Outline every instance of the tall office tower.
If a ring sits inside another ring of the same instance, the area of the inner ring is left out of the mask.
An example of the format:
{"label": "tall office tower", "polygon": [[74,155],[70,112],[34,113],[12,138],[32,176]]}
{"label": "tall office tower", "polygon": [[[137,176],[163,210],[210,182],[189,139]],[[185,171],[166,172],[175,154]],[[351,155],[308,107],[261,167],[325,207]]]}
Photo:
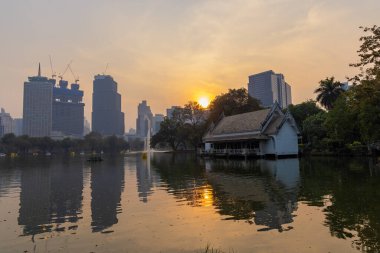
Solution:
{"label": "tall office tower", "polygon": [[93,99],[92,126],[92,130],[99,133],[103,135],[116,135],[120,136],[124,135],[124,114],[121,110],[121,95],[117,91],[117,84],[110,75],[95,75],[93,83]]}
{"label": "tall office tower", "polygon": [[41,76],[41,69],[39,64],[38,75],[33,77],[28,77],[28,82],[24,83],[23,113],[23,134],[28,135],[31,137],[42,137],[51,135],[52,125],[52,114],[53,92],[53,88],[56,80],[49,79],[46,77]]}
{"label": "tall office tower", "polygon": [[285,108],[292,103],[291,94],[291,86],[287,83],[285,81],[283,74],[277,74],[271,70],[268,71],[249,76],[248,91],[249,95],[254,98],[258,99],[263,107],[270,107],[273,103],[278,102],[281,107]]}
{"label": "tall office tower", "polygon": [[53,87],[53,107],[52,130],[62,133],[65,136],[71,136],[79,138],[83,136],[84,128],[84,103],[82,102],[83,98],[83,91],[79,90],[79,84],[75,83],[71,84],[71,89],[68,89],[68,82],[60,79],[58,87]]}
{"label": "tall office tower", "polygon": [[23,133],[23,119],[21,118],[17,118],[13,120],[13,128],[14,126],[13,133],[17,136],[21,136]]}
{"label": "tall office tower", "polygon": [[164,115],[162,114],[155,114],[153,118],[153,124],[152,129],[153,127],[153,133],[152,133],[153,135],[159,132],[161,126],[161,122],[165,121],[164,120]]}
{"label": "tall office tower", "polygon": [[6,134],[13,133],[14,131],[14,125],[13,120],[10,114],[5,112],[6,111],[2,108],[1,107],[0,118],[0,138]]}
{"label": "tall office tower", "polygon": [[138,105],[138,116],[136,120],[136,135],[140,137],[147,137],[148,130],[150,125],[150,130],[153,126],[153,115],[151,111],[150,106],[147,105],[147,101],[145,100]]}
{"label": "tall office tower", "polygon": [[170,108],[166,109],[167,115],[167,116],[170,120],[173,116],[173,112],[177,109],[181,109],[181,107],[179,106],[173,106]]}

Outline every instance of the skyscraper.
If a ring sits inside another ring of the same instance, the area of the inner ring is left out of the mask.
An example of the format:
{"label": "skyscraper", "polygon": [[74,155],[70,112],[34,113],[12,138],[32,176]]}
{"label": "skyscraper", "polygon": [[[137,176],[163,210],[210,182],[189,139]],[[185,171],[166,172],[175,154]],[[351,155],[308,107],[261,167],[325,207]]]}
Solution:
{"label": "skyscraper", "polygon": [[254,98],[258,99],[263,107],[270,107],[273,103],[277,102],[282,108],[285,108],[292,103],[291,92],[291,86],[285,82],[284,74],[277,74],[271,70],[249,76],[248,91],[249,95]]}
{"label": "skyscraper", "polygon": [[28,82],[24,83],[23,111],[23,133],[32,137],[42,137],[51,135],[52,125],[52,114],[53,92],[53,88],[56,80],[49,79],[46,77],[41,76],[41,69],[39,64],[38,75],[33,77],[28,77]]}
{"label": "skyscraper", "polygon": [[153,124],[153,115],[151,111],[150,106],[147,105],[147,101],[143,100],[138,106],[138,116],[136,120],[136,133],[138,137],[147,137],[148,129],[153,127],[152,122]]}
{"label": "skyscraper", "polygon": [[161,123],[164,121],[165,117],[163,114],[155,114],[153,118],[153,126],[152,124],[153,133],[152,133],[153,135],[158,133],[159,132],[161,127]]}
{"label": "skyscraper", "polygon": [[2,108],[1,107],[0,116],[0,138],[6,134],[13,133],[14,131],[14,125],[13,120],[10,114],[5,112],[6,111]]}
{"label": "skyscraper", "polygon": [[117,135],[121,136],[124,135],[124,114],[121,110],[121,95],[117,91],[117,84],[110,75],[95,75],[93,83],[93,99],[92,126],[92,130],[99,133],[103,135]]}
{"label": "skyscraper", "polygon": [[79,84],[75,83],[71,84],[71,89],[68,89],[68,82],[63,80],[59,80],[59,86],[53,88],[53,122],[52,127],[53,131],[59,132],[66,136],[82,137],[84,133],[84,103],[82,102],[83,96],[83,91],[79,90]]}

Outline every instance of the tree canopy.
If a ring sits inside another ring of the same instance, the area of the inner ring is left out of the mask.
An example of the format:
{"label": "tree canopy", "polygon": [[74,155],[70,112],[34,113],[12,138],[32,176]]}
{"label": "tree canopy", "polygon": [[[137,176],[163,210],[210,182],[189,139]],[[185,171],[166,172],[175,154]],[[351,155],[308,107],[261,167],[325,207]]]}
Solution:
{"label": "tree canopy", "polygon": [[261,109],[260,104],[258,100],[249,96],[247,89],[243,88],[238,89],[229,89],[228,92],[215,97],[215,99],[211,102],[209,107],[210,109],[209,121],[213,122],[217,121],[222,113],[226,116],[228,116],[248,112],[255,111]]}

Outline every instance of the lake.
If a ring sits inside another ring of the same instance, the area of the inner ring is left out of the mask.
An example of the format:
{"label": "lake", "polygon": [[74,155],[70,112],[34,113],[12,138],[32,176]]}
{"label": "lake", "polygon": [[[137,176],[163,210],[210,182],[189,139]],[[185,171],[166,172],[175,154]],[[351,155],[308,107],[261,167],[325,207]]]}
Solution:
{"label": "lake", "polygon": [[139,154],[127,156],[106,157],[101,163],[89,163],[80,157],[55,157],[0,159],[0,253],[12,252],[200,252],[208,245],[223,252],[380,252],[380,168],[372,158],[312,158],[269,160],[243,160],[203,159],[190,154],[151,153],[146,160]]}

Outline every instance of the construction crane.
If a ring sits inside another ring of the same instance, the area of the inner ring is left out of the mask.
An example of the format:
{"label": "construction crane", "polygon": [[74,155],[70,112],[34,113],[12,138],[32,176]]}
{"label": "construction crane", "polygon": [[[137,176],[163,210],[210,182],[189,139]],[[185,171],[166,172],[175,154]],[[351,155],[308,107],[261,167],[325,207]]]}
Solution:
{"label": "construction crane", "polygon": [[72,62],[72,59],[66,67],[62,74],[61,74],[57,77],[61,78],[59,79],[62,80],[65,73],[66,73],[70,66]]}
{"label": "construction crane", "polygon": [[76,76],[73,71],[70,65],[68,67],[70,71],[74,78],[75,82],[75,84],[78,84],[79,80],[79,76]]}
{"label": "construction crane", "polygon": [[52,79],[55,79],[56,75],[56,74],[53,69],[52,59],[50,55],[49,56],[50,64],[52,75]]}

